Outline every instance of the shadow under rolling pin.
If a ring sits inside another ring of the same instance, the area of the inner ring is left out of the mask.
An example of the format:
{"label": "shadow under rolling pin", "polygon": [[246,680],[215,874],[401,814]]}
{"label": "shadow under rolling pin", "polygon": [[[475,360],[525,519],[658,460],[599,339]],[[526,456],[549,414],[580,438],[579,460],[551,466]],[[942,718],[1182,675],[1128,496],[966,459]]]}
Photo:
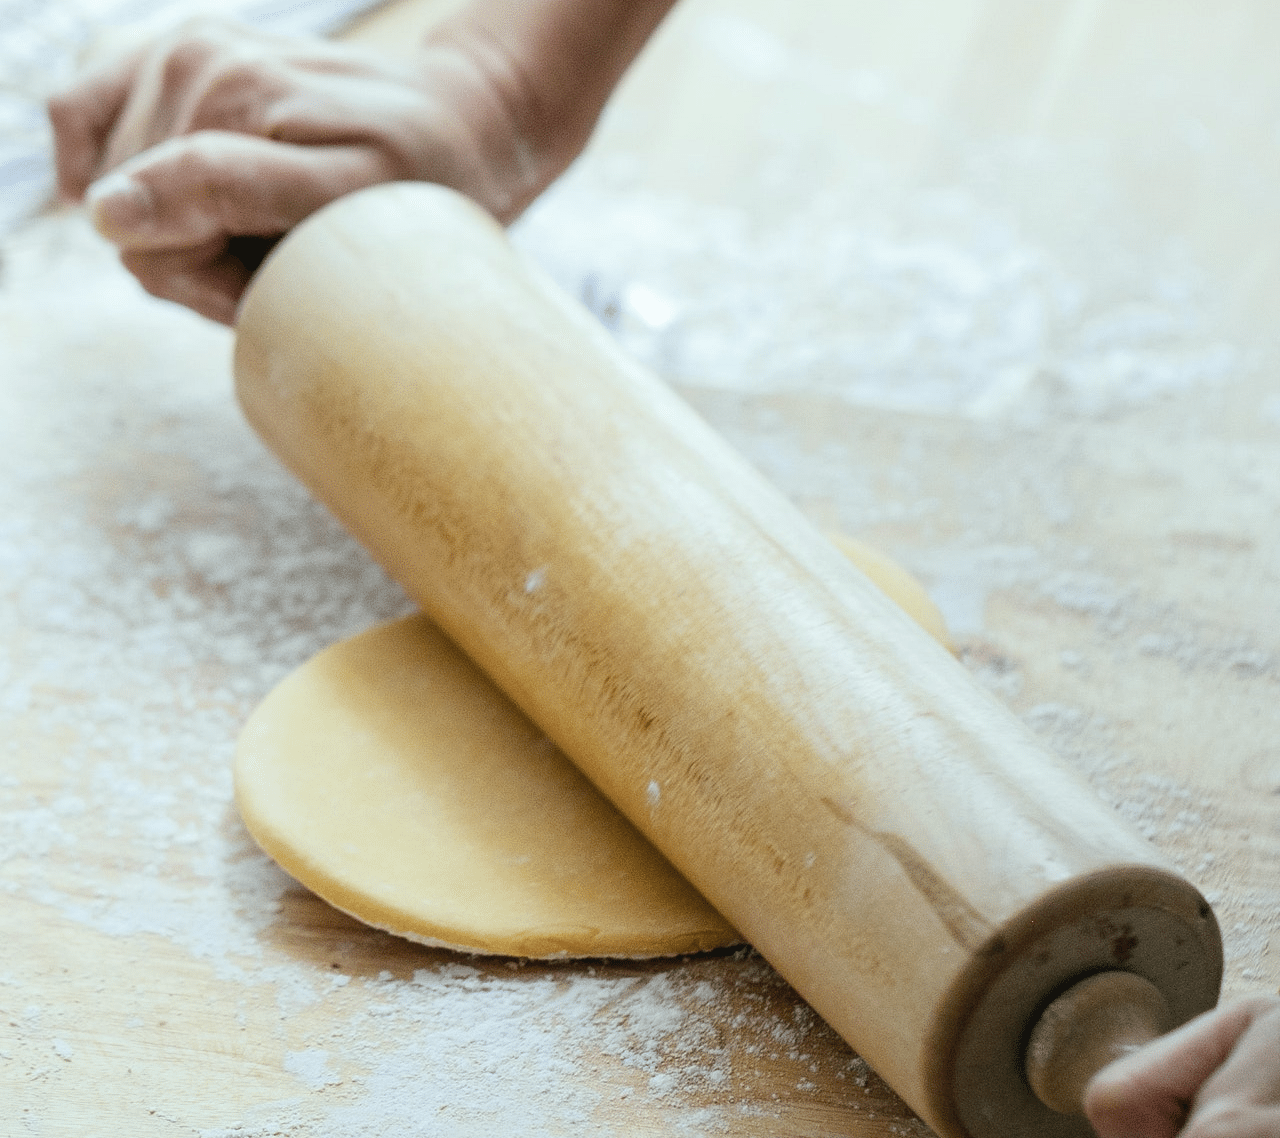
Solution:
{"label": "shadow under rolling pin", "polygon": [[1205,899],[871,584],[670,389],[621,353],[605,330],[511,251],[500,228],[469,201],[436,186],[392,184],[344,198],[298,226],[259,271],[242,304],[236,347],[237,394],[253,426],[442,627],[925,1120],[942,1136],[1066,1138],[1088,1133],[1062,1061],[1076,1047],[1067,1031],[1026,1058],[1037,1024],[1085,1024],[1082,1001],[1058,998],[1096,973],[1132,974],[1160,994],[1171,1027],[1214,1005],[1223,961],[1217,924]]}

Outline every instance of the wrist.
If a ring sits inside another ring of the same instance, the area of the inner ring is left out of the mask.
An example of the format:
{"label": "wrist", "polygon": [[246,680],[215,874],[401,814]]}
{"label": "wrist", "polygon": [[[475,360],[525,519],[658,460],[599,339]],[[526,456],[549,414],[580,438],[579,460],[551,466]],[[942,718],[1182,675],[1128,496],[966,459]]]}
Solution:
{"label": "wrist", "polygon": [[449,53],[478,83],[467,106],[487,160],[502,170],[511,193],[496,214],[509,222],[571,163],[585,146],[614,87],[675,0],[472,0],[429,33],[424,51]]}
{"label": "wrist", "polygon": [[429,170],[430,181],[446,181],[471,196],[505,224],[514,220],[569,164],[585,144],[595,119],[576,123],[571,116],[548,114],[537,93],[514,58],[496,40],[470,29],[443,29],[428,39],[419,55],[420,74],[429,97],[453,123],[447,128],[458,133],[455,152],[469,157],[470,169],[459,169],[451,178]]}

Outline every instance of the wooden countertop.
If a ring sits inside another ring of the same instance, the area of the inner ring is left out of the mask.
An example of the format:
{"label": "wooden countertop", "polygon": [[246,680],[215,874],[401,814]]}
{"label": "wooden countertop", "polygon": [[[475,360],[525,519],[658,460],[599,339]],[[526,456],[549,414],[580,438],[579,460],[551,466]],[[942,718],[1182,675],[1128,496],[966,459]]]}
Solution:
{"label": "wooden countertop", "polygon": [[[1269,307],[1280,283],[1280,87],[1272,64],[1277,17],[1263,0],[1214,5],[912,1],[886,9],[865,3],[685,0],[621,91],[588,155],[519,225],[515,235],[816,520],[876,542],[921,575],[949,617],[969,667],[1208,892],[1227,938],[1227,992],[1276,991],[1280,973],[1280,390]],[[266,454],[241,421],[229,389],[229,333],[142,295],[77,215],[41,218],[4,242],[0,306],[0,1124],[4,1133],[88,1136],[661,1135],[901,1136],[925,1130],[760,960],[745,952],[647,964],[532,965],[425,950],[358,926],[295,886],[254,849],[231,807],[229,765],[238,726],[271,684],[329,642],[407,609],[400,592]],[[362,34],[394,48],[432,7],[414,3],[385,11]]]}

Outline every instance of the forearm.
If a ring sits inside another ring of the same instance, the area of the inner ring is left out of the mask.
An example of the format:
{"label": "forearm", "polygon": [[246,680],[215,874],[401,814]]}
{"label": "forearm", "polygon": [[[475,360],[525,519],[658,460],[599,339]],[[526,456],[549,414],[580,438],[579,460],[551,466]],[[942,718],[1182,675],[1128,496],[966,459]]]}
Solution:
{"label": "forearm", "polygon": [[424,46],[428,58],[454,53],[480,69],[489,83],[487,89],[498,101],[491,109],[500,143],[514,148],[508,159],[523,171],[517,200],[498,212],[512,218],[577,156],[588,140],[602,110],[619,80],[676,0],[475,0],[430,31]]}

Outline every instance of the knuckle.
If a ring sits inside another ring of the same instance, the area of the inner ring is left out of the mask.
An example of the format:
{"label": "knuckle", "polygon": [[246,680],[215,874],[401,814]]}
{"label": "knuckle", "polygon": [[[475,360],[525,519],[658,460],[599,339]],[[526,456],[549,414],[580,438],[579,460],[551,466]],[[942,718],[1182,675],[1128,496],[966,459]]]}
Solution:
{"label": "knuckle", "polygon": [[280,65],[264,53],[238,48],[224,53],[206,64],[202,75],[198,106],[193,115],[192,129],[218,128],[259,135],[268,133],[268,122],[272,109],[287,92],[290,82]]}
{"label": "knuckle", "polygon": [[121,257],[121,261],[126,270],[131,273],[145,292],[154,297],[165,300],[175,299],[175,290],[172,275],[167,271],[157,268],[147,257],[135,257],[126,255]]}
{"label": "knuckle", "polygon": [[270,72],[270,67],[262,57],[242,51],[236,51],[226,56],[219,64],[211,80],[211,87],[238,90],[259,85]]}
{"label": "knuckle", "polygon": [[244,52],[237,52],[220,63],[211,73],[207,96],[231,103],[240,103],[248,99],[259,99],[276,95],[283,84],[283,77],[278,67],[265,57]]}
{"label": "knuckle", "polygon": [[243,33],[237,26],[225,20],[209,16],[195,16],[182,21],[171,33],[156,44],[162,81],[168,85],[180,86],[189,82],[200,73],[237,50],[236,45]]}
{"label": "knuckle", "polygon": [[152,297],[163,300],[177,300],[176,290],[172,288],[169,278],[138,278],[141,286]]}
{"label": "knuckle", "polygon": [[64,139],[83,134],[91,117],[92,108],[86,103],[85,97],[78,88],[69,88],[52,93],[47,99],[45,106],[49,123],[57,138]]}
{"label": "knuckle", "polygon": [[55,128],[65,124],[75,113],[78,106],[78,101],[71,90],[55,92],[46,99],[46,108],[50,119]]}
{"label": "knuckle", "polygon": [[170,90],[185,87],[206,64],[213,50],[210,45],[199,38],[184,38],[170,44],[164,52],[160,68],[161,82],[164,88]]}

